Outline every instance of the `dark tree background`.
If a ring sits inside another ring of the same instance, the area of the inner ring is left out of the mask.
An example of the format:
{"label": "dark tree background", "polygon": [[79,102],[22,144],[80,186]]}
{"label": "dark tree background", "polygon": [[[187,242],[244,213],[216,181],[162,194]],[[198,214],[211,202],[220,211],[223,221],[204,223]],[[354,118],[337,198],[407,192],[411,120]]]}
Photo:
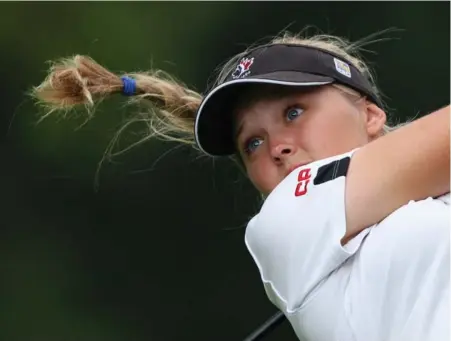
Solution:
{"label": "dark tree background", "polygon": [[[27,95],[29,89],[43,80],[48,65],[46,61],[75,54],[87,54],[116,72],[162,68],[202,92],[213,69],[226,59],[257,40],[277,34],[286,28],[295,33],[309,24],[326,33],[345,36],[354,40],[392,26],[403,30],[383,35],[393,39],[367,47],[377,53],[364,53],[379,75],[377,79],[393,115],[399,121],[423,115],[449,102],[450,64],[449,2],[60,2],[1,2],[0,7],[0,31],[2,78],[0,85],[3,109],[0,118],[0,182],[1,194],[0,277],[0,341],[25,341],[240,340],[276,310],[266,299],[255,265],[243,245],[244,227],[259,205],[258,194],[229,160],[212,160],[198,155],[191,149],[157,141],[146,143],[102,166],[97,191],[94,186],[96,170],[106,147],[125,118],[137,108],[124,109],[124,98],[117,96],[99,106],[96,118],[79,129],[83,118],[64,121],[52,117],[37,125],[38,113]],[[266,340],[296,340],[290,327],[286,323]],[[135,125],[128,134],[130,140],[145,128]]]}

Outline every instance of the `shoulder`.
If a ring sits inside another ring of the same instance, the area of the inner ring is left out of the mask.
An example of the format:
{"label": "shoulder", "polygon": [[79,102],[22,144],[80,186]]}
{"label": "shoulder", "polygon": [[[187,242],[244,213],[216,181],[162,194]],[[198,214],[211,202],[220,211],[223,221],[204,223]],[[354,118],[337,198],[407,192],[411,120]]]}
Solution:
{"label": "shoulder", "polygon": [[272,192],[266,199],[260,211],[256,217],[259,222],[268,221],[280,222],[292,219],[306,223],[312,223],[319,218],[335,204],[342,208],[344,213],[344,199],[345,181],[352,155],[354,154],[355,150],[349,152],[313,162],[296,169],[283,180]]}
{"label": "shoulder", "polygon": [[357,250],[367,231],[362,232],[351,245],[342,246],[341,240],[346,230],[345,207],[345,197],[344,193],[346,172],[353,151],[304,166],[294,171],[280,183],[266,200],[260,211],[248,224],[245,237],[246,245],[258,267],[268,295],[279,308],[289,312],[301,307],[308,296],[319,287],[328,276],[339,267]]}
{"label": "shoulder", "polygon": [[323,188],[333,186],[339,183],[333,181],[339,179],[344,180],[347,174],[352,156],[356,150],[317,161],[303,166],[296,169],[283,180],[271,193],[267,198],[262,208],[263,209],[273,204],[279,200],[296,199],[301,200],[310,199]]}

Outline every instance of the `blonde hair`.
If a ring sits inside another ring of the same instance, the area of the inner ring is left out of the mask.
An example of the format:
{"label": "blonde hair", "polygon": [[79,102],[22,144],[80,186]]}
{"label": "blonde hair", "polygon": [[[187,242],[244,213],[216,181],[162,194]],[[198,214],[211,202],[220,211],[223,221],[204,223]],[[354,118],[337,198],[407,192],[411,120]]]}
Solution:
{"label": "blonde hair", "polygon": [[[194,126],[196,114],[202,100],[203,96],[161,70],[152,70],[147,72],[139,72],[124,74],[136,80],[136,94],[130,98],[129,104],[149,104],[148,108],[126,124],[118,133],[106,151],[105,156],[110,157],[121,152],[113,153],[118,136],[132,123],[137,121],[144,122],[149,130],[141,140],[132,145],[136,145],[153,138],[179,142],[196,148],[194,137]],[[41,120],[54,113],[62,113],[64,117],[68,117],[73,110],[79,107],[84,107],[87,113],[87,120],[93,117],[96,104],[112,94],[120,94],[123,89],[122,76],[111,72],[88,56],[77,55],[73,57],[62,59],[52,63],[48,75],[40,85],[32,89],[32,96],[45,110]],[[380,92],[376,85],[374,76],[369,67],[359,54],[359,49],[370,43],[375,34],[357,42],[352,43],[343,38],[330,35],[319,34],[308,37],[302,33],[295,35],[286,33],[271,40],[270,44],[288,43],[314,47],[335,53],[353,65],[368,78],[375,94],[380,98]],[[237,61],[241,58],[254,46],[235,56],[223,65],[220,69],[213,86],[223,81],[228,74],[233,71],[236,66]],[[344,86],[336,84],[335,86],[349,95],[361,97],[358,93]],[[388,132],[396,128],[386,125],[383,132]]]}

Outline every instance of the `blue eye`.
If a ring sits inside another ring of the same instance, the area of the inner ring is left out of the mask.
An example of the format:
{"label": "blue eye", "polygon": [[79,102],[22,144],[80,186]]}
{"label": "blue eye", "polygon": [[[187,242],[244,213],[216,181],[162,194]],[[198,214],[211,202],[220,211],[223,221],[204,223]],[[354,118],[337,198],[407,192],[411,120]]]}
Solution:
{"label": "blue eye", "polygon": [[261,139],[255,138],[251,138],[253,139],[248,140],[245,145],[245,152],[248,153],[252,153],[258,146],[262,144],[263,141]]}
{"label": "blue eye", "polygon": [[302,114],[303,110],[300,108],[289,108],[286,112],[286,118],[290,121],[294,120],[296,118]]}

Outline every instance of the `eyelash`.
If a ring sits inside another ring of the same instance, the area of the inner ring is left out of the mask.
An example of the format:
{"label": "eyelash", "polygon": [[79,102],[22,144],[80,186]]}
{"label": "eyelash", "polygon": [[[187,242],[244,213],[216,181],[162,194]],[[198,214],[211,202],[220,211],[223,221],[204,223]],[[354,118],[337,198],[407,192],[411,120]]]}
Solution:
{"label": "eyelash", "polygon": [[[296,106],[291,106],[284,110],[284,116],[287,120],[292,121],[298,117],[303,113],[304,109],[299,106],[300,105],[294,105]],[[252,153],[254,151],[250,150],[249,145],[254,141],[260,140],[261,142],[254,148],[256,148],[262,144],[260,143],[263,143],[262,139],[259,139],[255,137],[252,137],[244,141],[244,149],[243,147],[244,152],[248,155]],[[292,119],[288,119],[287,117],[290,112],[293,112],[293,110],[300,110],[300,113]]]}
{"label": "eyelash", "polygon": [[[253,141],[257,141],[257,138],[253,137],[254,138],[251,138],[244,143],[244,152],[248,155],[252,153],[253,151],[250,150],[249,146]],[[257,146],[254,148],[257,148],[262,142]],[[259,139],[261,141],[263,140]]]}
{"label": "eyelash", "polygon": [[298,108],[301,112],[297,115],[299,116],[294,117],[296,118],[300,116],[304,110],[304,109],[300,108],[302,107],[297,106],[293,106],[288,108],[287,108],[284,113],[285,113],[285,117],[286,116],[291,112],[294,110],[298,110]]}

